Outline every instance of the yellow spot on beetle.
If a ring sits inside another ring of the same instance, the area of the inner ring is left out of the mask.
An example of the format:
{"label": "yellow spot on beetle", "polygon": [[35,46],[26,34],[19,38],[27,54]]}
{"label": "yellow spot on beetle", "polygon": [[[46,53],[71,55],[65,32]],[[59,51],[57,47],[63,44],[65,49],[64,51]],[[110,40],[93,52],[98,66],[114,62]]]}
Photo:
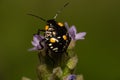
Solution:
{"label": "yellow spot on beetle", "polygon": [[63,39],[66,40],[67,40],[67,36],[65,35],[63,35]]}
{"label": "yellow spot on beetle", "polygon": [[54,38],[50,38],[50,42],[52,43],[55,43],[56,41],[56,39]]}
{"label": "yellow spot on beetle", "polygon": [[45,30],[48,30],[49,26],[47,24],[45,27]]}
{"label": "yellow spot on beetle", "polygon": [[61,27],[65,26],[64,25],[63,23],[59,22],[58,21],[58,25]]}

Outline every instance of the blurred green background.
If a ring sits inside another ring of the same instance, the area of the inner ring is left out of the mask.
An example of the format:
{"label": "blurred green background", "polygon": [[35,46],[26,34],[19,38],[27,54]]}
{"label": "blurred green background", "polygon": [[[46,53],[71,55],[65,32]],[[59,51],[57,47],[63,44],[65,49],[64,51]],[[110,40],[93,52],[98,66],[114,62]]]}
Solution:
{"label": "blurred green background", "polygon": [[0,0],[0,80],[20,80],[22,76],[25,76],[35,80],[37,76],[36,75],[36,67],[38,63],[38,59],[37,54],[36,52],[29,52],[26,50],[32,47],[31,43],[32,37],[32,35],[36,32],[38,28],[44,28],[45,23],[40,20],[27,15],[25,14],[30,13],[32,13],[41,16],[46,19],[51,19],[56,13],[63,5],[65,3],[68,1],[70,2],[70,5],[65,8],[61,14],[57,17],[57,21],[61,21],[63,22],[67,21],[69,25],[74,25],[76,26],[78,31],[83,31],[87,32],[87,35],[85,40],[81,41],[77,41],[77,44],[75,50],[76,52],[79,56],[79,62],[77,68],[77,73],[82,74],[84,75],[84,79],[87,80],[120,80],[120,4],[119,0],[66,0]]}

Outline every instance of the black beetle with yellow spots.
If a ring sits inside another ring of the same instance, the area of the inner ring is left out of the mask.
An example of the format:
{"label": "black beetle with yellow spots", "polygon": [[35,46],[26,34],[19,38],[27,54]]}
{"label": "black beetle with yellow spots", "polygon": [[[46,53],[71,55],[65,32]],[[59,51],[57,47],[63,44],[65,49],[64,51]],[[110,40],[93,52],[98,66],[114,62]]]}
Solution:
{"label": "black beetle with yellow spots", "polygon": [[71,40],[71,38],[70,38],[66,28],[63,23],[59,22],[57,22],[53,19],[47,21],[47,25],[45,27],[45,41],[47,45],[47,46],[49,49],[50,50],[53,52],[58,53],[60,53],[65,52],[68,47],[69,44]]}
{"label": "black beetle with yellow spots", "polygon": [[40,33],[40,31],[43,31],[44,33],[44,37],[45,37],[44,41],[47,49],[51,51],[52,52],[57,53],[61,53],[66,52],[67,49],[71,40],[71,39],[66,28],[63,23],[55,21],[55,20],[58,15],[62,10],[62,9],[67,6],[69,3],[67,3],[63,6],[64,7],[60,9],[61,10],[57,12],[53,19],[48,20],[42,19],[44,18],[31,14],[27,14],[35,17],[36,17],[46,22],[46,25],[44,30],[40,30],[38,32],[38,36]]}

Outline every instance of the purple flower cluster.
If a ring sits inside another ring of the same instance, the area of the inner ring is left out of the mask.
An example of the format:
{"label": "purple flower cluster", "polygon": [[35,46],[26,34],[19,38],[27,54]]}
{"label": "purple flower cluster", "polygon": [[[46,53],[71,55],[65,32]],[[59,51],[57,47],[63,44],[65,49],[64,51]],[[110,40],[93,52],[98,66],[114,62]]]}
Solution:
{"label": "purple flower cluster", "polygon": [[76,75],[72,74],[68,76],[66,80],[76,80]]}
{"label": "purple flower cluster", "polygon": [[[85,35],[86,35],[86,32],[81,32],[77,33],[76,27],[74,25],[70,27],[69,26],[66,22],[65,24],[66,29],[67,28],[70,38],[71,36],[72,41],[81,40],[83,40]],[[36,33],[33,37],[33,41],[31,42],[34,47],[28,50],[32,51],[36,51],[41,49],[45,46],[40,44],[42,43],[40,42],[42,42],[44,38],[45,37],[37,34]]]}
{"label": "purple flower cluster", "polygon": [[62,79],[65,80],[76,80],[77,79],[77,75],[73,74],[70,74],[66,76]]}
{"label": "purple flower cluster", "polygon": [[77,33],[76,27],[74,25],[70,27],[69,26],[66,22],[65,25],[71,38],[73,39],[71,40],[80,40],[84,39],[84,37],[86,34],[86,32],[81,32]]}
{"label": "purple flower cluster", "polygon": [[44,47],[40,44],[43,40],[44,38],[45,37],[37,34],[36,33],[33,37],[33,41],[31,41],[31,42],[34,47],[28,50],[31,51],[36,51],[42,49]]}

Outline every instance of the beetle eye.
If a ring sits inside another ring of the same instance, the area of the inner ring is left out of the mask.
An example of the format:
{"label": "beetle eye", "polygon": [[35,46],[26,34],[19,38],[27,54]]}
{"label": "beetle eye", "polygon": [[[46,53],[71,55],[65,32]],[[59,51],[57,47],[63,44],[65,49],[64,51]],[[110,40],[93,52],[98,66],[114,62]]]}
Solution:
{"label": "beetle eye", "polygon": [[54,38],[50,38],[50,42],[52,43],[55,43],[56,41],[56,39]]}
{"label": "beetle eye", "polygon": [[64,24],[60,22],[56,23],[61,27],[65,26],[64,25]]}
{"label": "beetle eye", "polygon": [[45,30],[48,30],[49,26],[47,24],[45,27]]}

